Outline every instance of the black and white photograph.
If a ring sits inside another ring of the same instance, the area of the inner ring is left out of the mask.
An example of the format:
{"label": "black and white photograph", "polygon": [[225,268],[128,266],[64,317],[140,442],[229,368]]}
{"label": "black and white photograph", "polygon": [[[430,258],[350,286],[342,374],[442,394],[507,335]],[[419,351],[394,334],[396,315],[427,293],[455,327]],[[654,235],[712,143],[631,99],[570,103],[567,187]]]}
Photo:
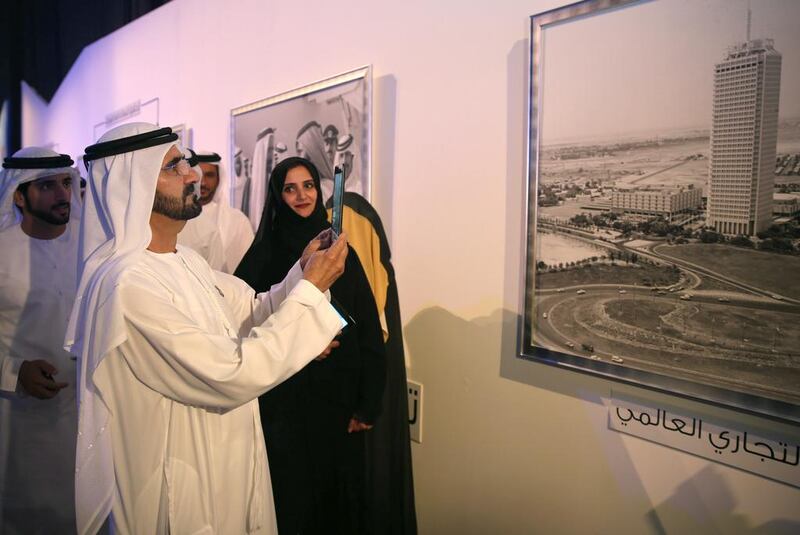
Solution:
{"label": "black and white photograph", "polygon": [[628,378],[628,370],[644,371],[652,385],[664,377],[793,405],[800,404],[800,37],[800,3],[792,0],[660,0],[645,2],[586,2],[532,17],[532,60],[526,311],[523,354],[535,357],[539,347],[569,358],[569,363]]}
{"label": "black and white photograph", "polygon": [[319,171],[324,201],[332,196],[334,169],[341,166],[345,177],[345,190],[359,194],[369,200],[370,194],[370,137],[371,67],[363,67],[232,110],[233,201],[235,206],[248,216],[254,228],[258,227],[268,192],[267,186],[272,169],[283,159],[298,155],[312,161]]}
{"label": "black and white photograph", "polygon": [[172,131],[178,136],[178,140],[182,147],[193,149],[192,133],[192,129],[187,127],[185,123],[180,124],[171,126]]}

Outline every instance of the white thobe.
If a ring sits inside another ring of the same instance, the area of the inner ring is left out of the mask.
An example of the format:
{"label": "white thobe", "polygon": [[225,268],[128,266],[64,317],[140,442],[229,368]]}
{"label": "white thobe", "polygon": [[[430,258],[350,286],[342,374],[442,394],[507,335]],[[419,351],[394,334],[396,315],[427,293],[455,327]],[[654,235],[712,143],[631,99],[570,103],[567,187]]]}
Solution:
{"label": "white thobe", "polygon": [[340,327],[339,319],[324,295],[303,278],[297,263],[284,281],[258,297],[250,287],[237,278],[213,270],[193,251],[178,245],[178,253],[148,254],[122,274],[118,288],[128,332],[127,341],[109,353],[99,365],[92,379],[110,413],[110,427],[116,487],[112,510],[115,531],[125,534],[232,534],[277,532],[265,446],[261,428],[257,396],[291,376],[324,350]]}
{"label": "white thobe", "polygon": [[[18,533],[75,533],[74,496],[75,448],[77,427],[76,392],[76,364],[62,348],[64,335],[75,294],[77,261],[76,229],[70,227],[57,239],[41,240],[28,237],[18,224],[0,233],[0,533],[7,535]],[[53,399],[41,400],[28,395],[18,384],[18,372],[23,360],[47,360],[57,368],[56,381],[69,383]]]}
{"label": "white thobe", "polygon": [[255,236],[249,220],[242,212],[229,206],[222,201],[218,202],[214,201],[204,206],[200,215],[193,219],[189,220],[178,236],[178,243],[192,248],[204,258],[214,270],[232,274],[252,243]]}

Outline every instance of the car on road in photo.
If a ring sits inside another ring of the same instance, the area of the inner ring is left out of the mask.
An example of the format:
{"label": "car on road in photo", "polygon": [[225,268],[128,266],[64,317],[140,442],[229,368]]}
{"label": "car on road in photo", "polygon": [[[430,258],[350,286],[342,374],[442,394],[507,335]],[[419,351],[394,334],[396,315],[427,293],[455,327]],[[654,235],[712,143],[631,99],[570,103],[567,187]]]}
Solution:
{"label": "car on road in photo", "polygon": [[779,295],[775,294],[773,294],[769,297],[773,298],[771,299],[780,300],[778,301],[783,300],[783,297]]}
{"label": "car on road in photo", "polygon": [[575,292],[579,295],[582,295],[586,293],[586,290],[582,289],[580,289]]}
{"label": "car on road in photo", "polygon": [[543,318],[546,319],[548,318],[548,313],[546,312],[543,313]]}
{"label": "car on road in photo", "polygon": [[618,290],[619,294],[626,294],[627,292],[626,290],[622,289]]}
{"label": "car on road in photo", "polygon": [[612,361],[616,363],[623,363],[624,361],[621,357],[614,355],[612,355],[611,358]]}
{"label": "car on road in photo", "polygon": [[722,303],[727,303],[731,301],[727,298],[725,297],[719,297],[717,300]]}
{"label": "car on road in photo", "polygon": [[679,299],[686,301],[691,300],[692,296],[691,294],[684,294],[680,296]]}
{"label": "car on road in photo", "polygon": [[575,345],[573,342],[566,342],[565,345],[571,349],[574,349]]}

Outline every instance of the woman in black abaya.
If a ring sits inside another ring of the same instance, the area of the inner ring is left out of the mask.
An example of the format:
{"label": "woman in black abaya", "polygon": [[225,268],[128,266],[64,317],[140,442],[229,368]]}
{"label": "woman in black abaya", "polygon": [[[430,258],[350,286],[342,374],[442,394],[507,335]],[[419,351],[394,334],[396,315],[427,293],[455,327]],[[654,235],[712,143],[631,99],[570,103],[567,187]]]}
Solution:
{"label": "woman in black abaya", "polygon": [[[262,425],[266,441],[279,534],[365,534],[369,503],[365,492],[364,463],[365,433],[369,432],[380,412],[386,369],[384,344],[375,301],[357,254],[350,248],[343,275],[330,287],[333,300],[351,316],[352,322],[338,338],[340,345],[326,358],[312,362],[299,372],[259,398]],[[271,173],[267,203],[255,241],[235,273],[260,293],[284,278],[310,240],[330,226],[323,204],[319,175],[314,165],[306,159],[293,157],[280,162]]]}

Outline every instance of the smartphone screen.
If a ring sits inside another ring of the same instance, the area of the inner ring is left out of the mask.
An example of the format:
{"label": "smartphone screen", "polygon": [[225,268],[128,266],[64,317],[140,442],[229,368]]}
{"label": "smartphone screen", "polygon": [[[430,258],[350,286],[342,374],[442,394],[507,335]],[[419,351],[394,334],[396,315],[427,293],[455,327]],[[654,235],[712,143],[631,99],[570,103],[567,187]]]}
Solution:
{"label": "smartphone screen", "polygon": [[342,230],[343,203],[344,189],[344,174],[342,168],[337,166],[335,169],[333,195],[333,204],[331,225],[336,238],[341,234]]}

